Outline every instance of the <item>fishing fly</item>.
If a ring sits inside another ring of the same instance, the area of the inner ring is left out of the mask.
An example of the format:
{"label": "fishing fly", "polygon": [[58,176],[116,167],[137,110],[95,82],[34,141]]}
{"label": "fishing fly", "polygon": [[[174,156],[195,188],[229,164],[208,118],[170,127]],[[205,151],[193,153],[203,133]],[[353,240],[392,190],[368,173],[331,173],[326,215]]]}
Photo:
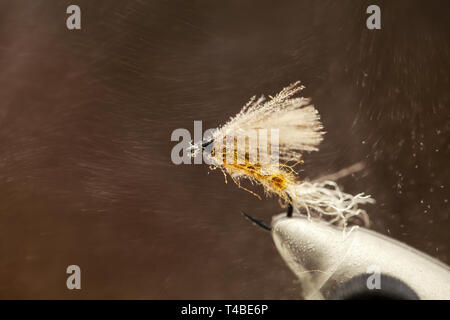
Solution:
{"label": "fishing fly", "polygon": [[[346,227],[348,219],[357,216],[367,216],[366,212],[358,207],[359,204],[372,203],[373,199],[361,193],[355,196],[342,192],[334,181],[318,181],[314,182],[300,181],[296,167],[302,163],[302,153],[307,152],[318,151],[318,147],[323,138],[324,132],[319,113],[309,98],[293,97],[305,88],[297,81],[269,98],[253,96],[240,112],[223,125],[215,129],[208,139],[190,145],[189,150],[194,157],[201,151],[207,159],[211,170],[218,169],[222,171],[227,184],[228,176],[240,188],[262,200],[262,196],[242,185],[242,180],[249,180],[252,185],[259,185],[263,187],[265,197],[275,195],[288,206],[287,215],[291,216],[293,212],[306,214],[309,218],[318,217],[331,223]],[[263,222],[243,213],[246,217],[263,227],[269,228]],[[363,218],[364,223],[368,218]]]}

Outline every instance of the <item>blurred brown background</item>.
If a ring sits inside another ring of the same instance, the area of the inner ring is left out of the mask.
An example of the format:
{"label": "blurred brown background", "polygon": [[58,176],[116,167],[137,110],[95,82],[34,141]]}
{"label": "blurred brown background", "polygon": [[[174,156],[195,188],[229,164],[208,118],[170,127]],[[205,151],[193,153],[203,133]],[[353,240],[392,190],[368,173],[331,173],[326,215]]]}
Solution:
{"label": "blurred brown background", "polygon": [[[367,208],[375,230],[405,242],[450,264],[450,181],[449,30],[449,1],[250,1],[132,1],[104,0],[50,1],[0,0],[0,298],[176,298],[301,298],[299,284],[281,260],[269,236],[243,219],[239,212],[242,208],[265,220],[281,211],[275,199],[261,201],[231,184],[224,184],[221,172],[208,172],[206,165],[173,165],[170,158],[172,130],[180,127],[193,131],[193,120],[203,120],[204,129],[219,126],[238,111],[252,94],[272,94],[295,80],[301,80],[321,114],[327,134],[319,152],[306,156],[301,177],[308,178],[329,174],[362,160],[367,164],[365,170],[339,181],[348,193],[367,192],[378,202]],[[82,267],[82,290],[69,291],[66,287],[66,267],[72,263]],[[81,6],[82,30],[69,32],[66,27],[66,7],[72,3]],[[365,27],[367,5],[378,4],[382,11],[382,30],[372,31]]]}

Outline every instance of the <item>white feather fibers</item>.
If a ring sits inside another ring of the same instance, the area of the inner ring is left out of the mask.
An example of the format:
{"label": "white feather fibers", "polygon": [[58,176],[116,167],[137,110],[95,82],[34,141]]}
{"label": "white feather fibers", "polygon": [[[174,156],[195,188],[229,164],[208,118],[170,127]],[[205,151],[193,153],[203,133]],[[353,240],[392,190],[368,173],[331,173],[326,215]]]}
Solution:
{"label": "white feather fibers", "polygon": [[312,182],[304,181],[296,184],[290,191],[291,196],[293,200],[293,206],[297,213],[301,213],[305,214],[310,218],[319,218],[326,221],[331,224],[337,224],[341,226],[345,229],[349,220],[353,217],[358,217],[364,226],[368,226],[369,223],[368,216],[365,210],[359,208],[358,205],[365,204],[370,204],[376,202],[370,196],[363,193],[353,195],[343,192],[339,187],[336,182],[327,180],[326,181]]}
{"label": "white feather fibers", "polygon": [[[323,129],[318,111],[310,103],[310,99],[301,97],[293,98],[296,93],[304,89],[298,81],[283,89],[283,90],[269,100],[262,96],[257,100],[254,95],[250,100],[236,116],[230,118],[228,122],[217,130],[214,135],[214,141],[223,141],[223,139],[230,136],[238,139],[251,136],[251,132],[261,129],[278,129],[279,159],[286,161],[298,161],[302,151],[317,151],[320,143],[323,139]],[[258,151],[254,150],[249,150],[250,154]]]}

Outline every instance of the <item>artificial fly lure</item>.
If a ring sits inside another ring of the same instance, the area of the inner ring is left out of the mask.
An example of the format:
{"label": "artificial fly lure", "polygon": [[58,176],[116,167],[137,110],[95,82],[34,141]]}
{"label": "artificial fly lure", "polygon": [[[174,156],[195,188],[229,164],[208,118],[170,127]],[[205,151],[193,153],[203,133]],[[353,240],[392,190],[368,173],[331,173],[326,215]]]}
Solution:
{"label": "artificial fly lure", "polygon": [[[206,157],[211,169],[220,169],[223,173],[227,183],[227,174],[238,187],[243,189],[261,199],[260,195],[242,185],[240,180],[247,179],[253,184],[262,186],[266,196],[276,195],[288,205],[288,216],[292,215],[293,211],[306,214],[310,217],[320,217],[329,222],[341,224],[345,228],[350,217],[362,215],[366,216],[365,210],[358,209],[358,204],[374,202],[371,198],[362,194],[354,196],[342,192],[334,181],[314,182],[298,181],[295,167],[302,162],[302,154],[306,152],[317,151],[324,134],[319,114],[308,98],[293,96],[305,88],[296,81],[274,96],[269,96],[268,100],[262,95],[258,100],[254,95],[237,115],[233,117],[224,125],[214,130],[208,139],[192,144],[189,148],[193,157],[202,152]],[[244,213],[247,218],[260,225],[267,228],[263,223]]]}

